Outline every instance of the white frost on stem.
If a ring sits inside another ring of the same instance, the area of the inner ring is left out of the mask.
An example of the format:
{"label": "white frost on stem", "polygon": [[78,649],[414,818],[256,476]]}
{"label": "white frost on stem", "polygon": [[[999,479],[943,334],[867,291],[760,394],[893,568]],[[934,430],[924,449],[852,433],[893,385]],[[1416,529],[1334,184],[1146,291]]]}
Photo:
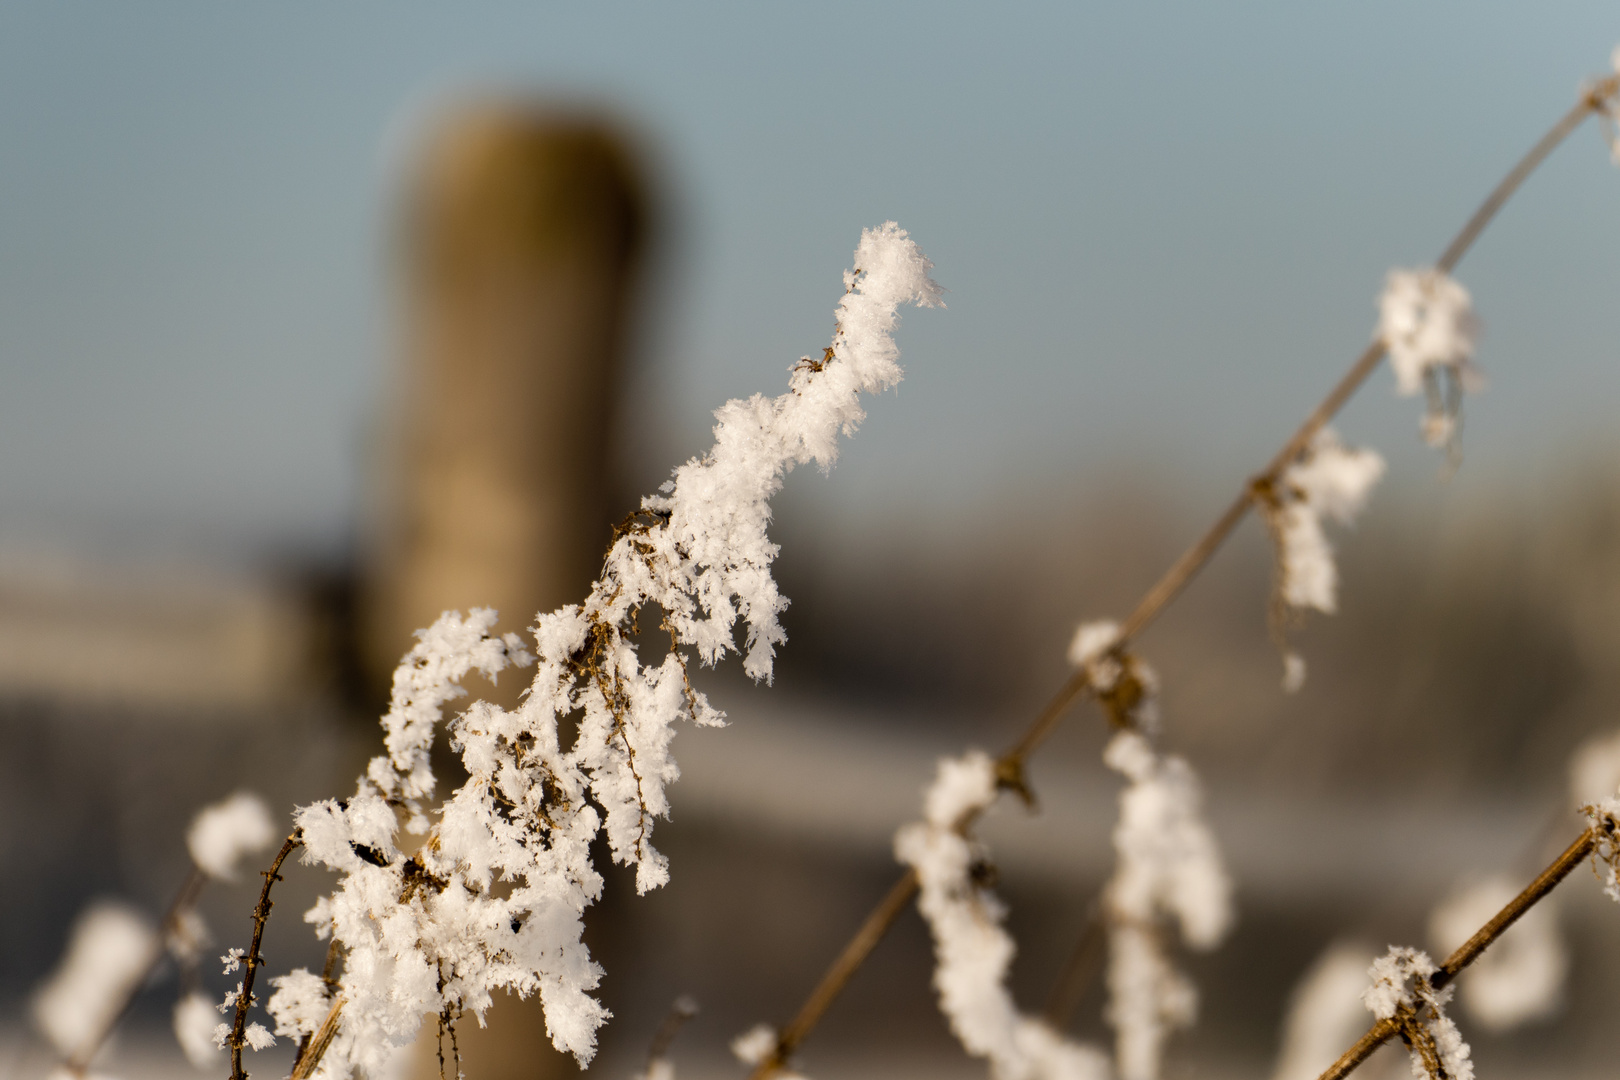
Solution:
{"label": "white frost on stem", "polygon": [[1196,1016],[1196,989],[1171,963],[1164,941],[1167,922],[1173,922],[1187,946],[1202,950],[1215,947],[1232,925],[1231,886],[1212,833],[1201,817],[1201,796],[1196,776],[1184,759],[1160,756],[1143,734],[1128,730],[1117,733],[1104,752],[1105,763],[1130,781],[1120,796],[1120,818],[1113,836],[1119,864],[1103,895],[1109,927],[1108,1019],[1116,1031],[1116,1062],[1120,1080],[1154,1080],[1159,1075],[1163,1044],[1172,1029],[1190,1024]]}
{"label": "white frost on stem", "polygon": [[1373,450],[1345,447],[1331,429],[1322,429],[1299,460],[1286,468],[1279,481],[1278,501],[1282,599],[1294,608],[1312,608],[1331,614],[1336,610],[1338,575],[1331,548],[1322,529],[1324,517],[1346,526],[1352,525],[1386,468],[1383,458]]}
{"label": "white frost on stem", "polygon": [[1593,856],[1606,867],[1601,873],[1605,894],[1620,904],[1620,796],[1600,800],[1582,808],[1588,819],[1590,827],[1603,830]]}
{"label": "white frost on stem", "polygon": [[[1459,976],[1459,999],[1472,1018],[1491,1031],[1505,1031],[1531,1021],[1547,1018],[1558,1010],[1568,966],[1568,951],[1559,932],[1555,900],[1550,895],[1529,909]],[[1450,955],[1519,893],[1519,886],[1505,877],[1493,877],[1457,890],[1432,912],[1429,924],[1430,940],[1441,954]]]}
{"label": "white frost on stem", "polygon": [[222,801],[204,808],[194,817],[187,834],[188,850],[197,867],[212,878],[229,882],[237,881],[240,859],[263,850],[280,838],[264,800],[256,794],[243,791],[234,794]]}
{"label": "white frost on stem", "polygon": [[1079,625],[1066,655],[1071,665],[1085,672],[1088,685],[1101,701],[1115,723],[1152,734],[1157,731],[1159,719],[1157,705],[1158,679],[1152,668],[1139,658],[1120,650],[1119,624],[1112,620],[1096,620]]}
{"label": "white frost on stem", "polygon": [[130,996],[148,974],[161,949],[160,938],[149,920],[140,911],[113,901],[99,901],[83,912],[74,924],[67,948],[57,968],[33,996],[33,1017],[40,1031],[63,1057],[71,1059],[90,1050],[94,1042],[102,1038]]}
{"label": "white frost on stem", "polygon": [[[1375,960],[1369,969],[1371,984],[1364,992],[1363,1001],[1376,1018],[1383,1020],[1403,1017],[1410,1028],[1402,1031],[1408,1038],[1413,1076],[1419,1080],[1426,1076],[1439,1080],[1432,1064],[1443,1068],[1446,1080],[1473,1080],[1474,1074],[1470,1048],[1443,1009],[1451,997],[1454,984],[1435,992],[1428,979],[1438,970],[1426,953],[1413,948],[1390,946],[1386,955]],[[1436,1061],[1426,1062],[1425,1057],[1432,1050]]]}
{"label": "white frost on stem", "polygon": [[[769,572],[778,548],[768,539],[769,500],[797,464],[833,465],[839,442],[865,419],[859,395],[892,388],[902,376],[893,334],[902,304],[938,305],[930,262],[893,222],[863,233],[837,312],[833,342],[820,359],[803,358],[792,370],[786,394],[732,401],[717,410],[714,448],[685,464],[618,534],[587,600],[538,617],[534,633],[537,668],[531,687],[516,710],[478,701],[446,725],[469,779],[428,816],[435,783],[428,757],[443,705],[461,693],[458,680],[475,668],[492,678],[507,665],[529,660],[515,636],[493,637],[493,612],[441,616],[396,672],[385,755],[374,758],[351,799],[316,803],[297,812],[306,861],[322,863],[344,876],[305,917],[344,946],[342,1023],[316,1074],[329,1080],[372,1074],[432,1016],[483,1015],[498,990],[540,996],[553,1044],[587,1064],[608,1013],[591,994],[602,974],[581,941],[583,911],[603,889],[588,848],[600,832],[616,862],[635,866],[642,893],[668,881],[667,861],[651,845],[652,824],[669,810],[665,787],[680,775],[669,749],[676,721],[718,726],[725,720],[687,680],[686,646],[708,665],[735,651],[750,677],[769,681],[785,605]],[[280,1026],[307,1027],[307,982],[281,982],[268,1007]],[[643,665],[635,635],[652,618],[669,636],[671,647],[660,663]],[[411,856],[398,848],[399,815],[427,841]]]}
{"label": "white frost on stem", "polygon": [[[1387,349],[1399,393],[1407,397],[1426,390],[1429,402],[1421,428],[1430,446],[1445,446],[1455,439],[1458,402],[1462,393],[1482,391],[1485,378],[1473,362],[1479,327],[1468,291],[1445,272],[1432,269],[1390,270],[1379,303],[1380,317],[1377,333]],[[1443,375],[1448,386],[1440,386]]]}
{"label": "white frost on stem", "polygon": [[[1344,446],[1332,429],[1322,428],[1299,457],[1282,472],[1262,504],[1277,551],[1277,601],[1295,613],[1312,608],[1331,615],[1337,608],[1338,574],[1332,547],[1326,536],[1323,519],[1331,519],[1344,526],[1353,524],[1385,470],[1384,460],[1375,451]],[[1305,660],[1289,649],[1284,654],[1283,688],[1291,694],[1302,687],[1306,674]]]}
{"label": "white frost on stem", "polygon": [[1020,1013],[1005,983],[1016,945],[1002,926],[1005,907],[983,881],[985,850],[959,831],[967,815],[986,809],[996,798],[995,762],[977,749],[960,758],[940,760],[937,776],[925,795],[925,820],[901,827],[894,840],[897,858],[917,871],[919,885],[918,908],[929,925],[935,948],[936,966],[933,979],[941,1009],[967,1052],[989,1060],[995,1080],[1104,1080],[1109,1075],[1106,1057],[1094,1048],[1069,1041],[1043,1021]]}

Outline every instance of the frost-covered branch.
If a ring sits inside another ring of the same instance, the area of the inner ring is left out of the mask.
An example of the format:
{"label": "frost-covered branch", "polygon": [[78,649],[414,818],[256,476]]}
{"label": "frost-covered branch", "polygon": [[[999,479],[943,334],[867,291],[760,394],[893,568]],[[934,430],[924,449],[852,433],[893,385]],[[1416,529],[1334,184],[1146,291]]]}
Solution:
{"label": "frost-covered branch", "polygon": [[[300,1069],[333,1080],[379,1073],[430,1017],[450,1032],[463,1013],[482,1021],[498,990],[540,997],[552,1043],[586,1065],[608,1013],[592,995],[602,974],[581,941],[583,910],[602,893],[589,845],[601,834],[615,862],[635,867],[638,892],[668,881],[668,862],[652,844],[653,823],[668,812],[666,788],[680,773],[669,749],[677,721],[720,727],[725,719],[688,680],[688,648],[706,665],[737,651],[748,676],[769,682],[776,647],[786,640],[778,618],[786,603],[770,574],[778,548],[768,539],[769,501],[797,465],[832,466],[840,442],[865,419],[860,396],[893,387],[902,376],[893,334],[902,304],[938,305],[930,262],[893,222],[863,233],[838,309],[831,345],[793,366],[786,394],[731,401],[717,411],[712,450],[686,464],[619,529],[585,602],[538,616],[532,656],[517,635],[494,635],[494,612],[447,613],[424,632],[395,674],[383,755],[373,758],[351,797],[303,806],[295,816],[306,860],[340,873],[337,887],[305,916],[321,935],[342,944],[343,972],[334,982],[301,969],[278,978],[267,1006],[278,1034],[308,1045]],[[469,780],[435,807],[430,752],[445,705],[463,694],[460,682],[475,670],[489,678],[532,661],[537,669],[521,705],[510,711],[480,700],[447,721],[447,733]],[[644,662],[638,634],[653,618],[670,643],[660,662]],[[254,1038],[243,1022],[252,1001],[246,985],[237,997],[233,1052]]]}
{"label": "frost-covered branch", "polygon": [[242,1066],[242,1049],[250,1044],[255,1051],[272,1044],[275,1040],[262,1025],[247,1020],[251,1006],[255,1003],[254,987],[258,971],[264,962],[260,949],[264,930],[273,906],[270,896],[274,884],[282,879],[279,872],[286,859],[302,842],[301,834],[296,831],[287,837],[268,870],[263,872],[264,880],[258,901],[252,913],[253,931],[249,948],[245,955],[238,949],[231,949],[224,958],[226,974],[242,969],[243,974],[235,989],[227,995],[224,1005],[234,1008],[234,1019],[227,1032],[223,1023],[216,1028],[215,1042],[230,1049],[231,1057],[231,1080],[246,1080],[247,1075]]}
{"label": "frost-covered branch", "polygon": [[[1382,460],[1370,451],[1345,450],[1326,429],[1392,350],[1383,332],[1393,328],[1414,338],[1400,370],[1416,369],[1421,386],[1426,378],[1438,388],[1443,375],[1458,394],[1472,379],[1472,313],[1458,307],[1458,291],[1442,285],[1485,228],[1526,178],[1589,116],[1599,116],[1612,130],[1620,120],[1620,73],[1595,81],[1498,183],[1428,271],[1414,272],[1443,298],[1437,311],[1413,310],[1405,277],[1398,296],[1386,297],[1378,334],[1271,460],[1250,480],[1206,532],[1153,584],[1116,631],[1117,649],[1122,653],[1195,578],[1256,506],[1287,515],[1286,531],[1277,537],[1282,554],[1279,577],[1284,596],[1299,601],[1291,606],[1331,610],[1336,602],[1336,572],[1319,522],[1323,513],[1348,522],[1382,471]],[[819,981],[793,1019],[758,1058],[750,1080],[761,1080],[782,1069],[920,889],[918,872],[909,868],[876,906]],[[1002,786],[1021,787],[1025,765],[1073,705],[1095,690],[1091,673],[1082,665],[1049,700],[1015,744],[995,762]],[[1424,431],[1449,443],[1456,426],[1436,423],[1433,398]],[[1303,677],[1303,662],[1290,652],[1285,658],[1285,686],[1297,686]],[[1099,697],[1111,717],[1117,713],[1119,694],[1113,690]],[[1456,398],[1441,397],[1438,416],[1454,419]],[[1440,326],[1450,326],[1449,337],[1438,332]]]}
{"label": "frost-covered branch", "polygon": [[[1605,891],[1620,903],[1620,797],[1586,807],[1590,825],[1561,855],[1436,968],[1414,958],[1428,959],[1414,950],[1401,970],[1424,980],[1419,995],[1427,994],[1422,1003],[1431,1007],[1427,1017],[1418,1016],[1419,1002],[1406,1000],[1407,1014],[1400,1013],[1400,994],[1391,988],[1399,960],[1388,958],[1384,968],[1374,967],[1375,979],[1381,971],[1387,977],[1386,991],[1369,991],[1368,1005],[1379,1018],[1365,1034],[1320,1076],[1319,1080],[1343,1080],[1379,1047],[1393,1037],[1413,1038],[1413,1023],[1427,1023],[1443,1016],[1439,1009],[1450,984],[1489,947],[1578,867],[1594,856],[1604,867]],[[1413,1048],[1414,1057],[1434,1049],[1444,1071],[1438,1074],[1424,1061],[1429,1076],[1444,1076],[1454,1080],[1470,1080],[1471,1072],[1454,1072],[1467,1057],[1467,1045],[1452,1042],[1443,1025],[1430,1026],[1432,1046]]]}
{"label": "frost-covered branch", "polygon": [[897,858],[912,868],[919,883],[918,906],[931,930],[937,961],[933,982],[952,1030],[970,1054],[987,1059],[996,1080],[1104,1080],[1109,1074],[1106,1056],[1096,1048],[1072,1042],[1038,1018],[1020,1013],[1005,983],[1016,946],[1002,924],[1006,910],[990,888],[986,849],[965,836],[962,824],[986,810],[995,799],[998,788],[995,763],[981,751],[971,751],[961,758],[941,760],[936,780],[926,794],[924,820],[903,827],[894,838]]}

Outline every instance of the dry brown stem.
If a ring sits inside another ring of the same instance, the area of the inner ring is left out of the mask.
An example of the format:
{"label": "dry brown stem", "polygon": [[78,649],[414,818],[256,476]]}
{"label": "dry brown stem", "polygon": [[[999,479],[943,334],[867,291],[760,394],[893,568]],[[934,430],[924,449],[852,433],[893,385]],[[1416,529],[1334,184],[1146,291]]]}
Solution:
{"label": "dry brown stem", "polygon": [[[1256,500],[1256,491],[1268,490],[1381,364],[1386,350],[1382,340],[1373,340],[1261,472],[1252,477],[1202,537],[1184,552],[1146,593],[1120,626],[1117,648],[1122,648],[1145,630],[1207,564],[1246,516]],[[909,869],[880,901],[823,976],[793,1020],[780,1033],[775,1051],[756,1066],[749,1080],[763,1080],[780,1070],[881,940],[918,890],[916,874]],[[1620,75],[1596,83],[1569,112],[1559,119],[1498,183],[1443,252],[1435,266],[1450,273],[1523,180],[1588,116],[1605,109],[1620,93]],[[1044,707],[1018,741],[997,761],[997,775],[1022,778],[1024,763],[1048,737],[1071,706],[1090,688],[1084,671],[1073,674]]]}
{"label": "dry brown stem", "polygon": [[346,1000],[340,995],[335,998],[325,1019],[295,1060],[289,1080],[305,1080],[312,1075],[329,1047],[337,1032],[342,1010]]}
{"label": "dry brown stem", "polygon": [[249,949],[244,960],[245,969],[235,1006],[235,1013],[229,1040],[232,1063],[231,1080],[247,1080],[248,1074],[242,1069],[242,1050],[245,1044],[244,1034],[247,1024],[247,1016],[253,1000],[253,988],[258,968],[264,963],[260,950],[264,929],[273,905],[270,896],[273,884],[281,879],[279,871],[288,855],[302,843],[300,830],[295,830],[286,840],[268,870],[263,872],[264,881],[259,900],[252,914],[253,932]]}
{"label": "dry brown stem", "polygon": [[[1590,827],[1522,891],[1451,955],[1428,981],[1434,990],[1440,990],[1451,982],[1520,917],[1544,897],[1597,849],[1600,843],[1615,833],[1613,820],[1605,819]],[[1397,1019],[1380,1019],[1321,1076],[1318,1080],[1342,1080],[1390,1038],[1401,1033],[1404,1025]]]}

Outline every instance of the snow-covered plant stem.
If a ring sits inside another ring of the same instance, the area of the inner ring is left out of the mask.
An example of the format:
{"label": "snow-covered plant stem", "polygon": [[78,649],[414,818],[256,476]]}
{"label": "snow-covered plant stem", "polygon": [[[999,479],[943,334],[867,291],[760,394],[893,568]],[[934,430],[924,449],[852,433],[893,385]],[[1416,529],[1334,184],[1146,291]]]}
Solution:
{"label": "snow-covered plant stem", "polygon": [[[1444,990],[1516,921],[1545,897],[1572,872],[1594,855],[1608,860],[1615,857],[1616,834],[1620,824],[1615,815],[1596,806],[1591,814],[1592,822],[1574,842],[1521,892],[1508,903],[1426,978],[1427,990],[1436,994]],[[1321,1075],[1320,1080],[1340,1080],[1349,1075],[1377,1049],[1392,1038],[1403,1037],[1411,1017],[1394,1014],[1379,1018],[1361,1038]]]}
{"label": "snow-covered plant stem", "polygon": [[260,949],[264,930],[273,906],[270,896],[274,884],[282,879],[279,872],[286,858],[303,843],[300,830],[287,837],[268,870],[263,873],[264,879],[259,898],[252,912],[253,930],[248,951],[241,959],[243,974],[235,992],[234,1015],[227,1042],[231,1055],[231,1080],[246,1080],[247,1075],[242,1066],[242,1051],[247,1044],[248,1015],[255,998],[253,991],[258,971],[264,962]]}
{"label": "snow-covered plant stem", "polygon": [[[1389,345],[1377,336],[1262,470],[1253,476],[1207,531],[1166,570],[1118,627],[1117,639],[1121,649],[1136,639],[1201,571],[1253,510],[1267,506],[1266,493],[1278,490],[1290,468],[1309,459],[1311,449],[1336,415],[1384,362]],[[864,921],[815,986],[793,1019],[778,1033],[774,1050],[759,1057],[749,1080],[762,1080],[785,1067],[788,1058],[809,1034],[917,894],[919,882],[916,870],[909,867]],[[1588,117],[1597,116],[1610,122],[1620,114],[1620,76],[1619,72],[1594,82],[1584,90],[1579,101],[1540,138],[1489,194],[1436,261],[1433,269],[1448,276],[1493,218],[1526,178]],[[998,776],[1021,785],[1024,763],[1036,752],[1075,703],[1095,690],[1085,669],[1076,671],[1045,705],[1015,745],[997,761]]]}
{"label": "snow-covered plant stem", "polygon": [[[272,1033],[247,1021],[271,883],[292,848],[340,875],[337,887],[305,915],[320,935],[342,945],[343,972],[335,979],[298,969],[271,981],[277,990],[266,1004],[278,1035],[298,1038],[304,1049],[294,1076],[377,1075],[432,1017],[447,1031],[466,1013],[482,1021],[497,991],[539,996],[553,1044],[588,1065],[607,1011],[592,994],[603,974],[582,943],[584,909],[600,897],[603,883],[589,850],[600,834],[615,862],[635,867],[638,892],[664,885],[669,863],[651,844],[654,821],[668,813],[666,787],[680,776],[670,749],[677,721],[721,727],[725,719],[688,680],[688,648],[706,665],[737,651],[748,676],[769,682],[776,646],[786,640],[778,619],[786,604],[769,572],[778,550],[767,535],[771,498],[798,464],[833,465],[840,441],[865,419],[861,396],[892,388],[902,377],[893,336],[901,305],[938,305],[930,264],[904,230],[890,222],[863,233],[837,309],[832,344],[792,367],[786,394],[729,401],[717,411],[712,450],[686,463],[617,530],[598,579],[583,603],[536,616],[533,656],[516,634],[496,635],[494,611],[448,612],[426,630],[395,672],[383,753],[372,759],[352,796],[299,808],[295,832],[266,878],[242,985],[228,1001],[237,1011],[229,1031],[234,1080],[245,1080],[240,1050],[271,1045]],[[511,711],[479,700],[444,724],[468,781],[437,805],[430,753],[447,704],[464,693],[460,681],[475,670],[489,678],[532,662],[537,670],[523,702]],[[661,662],[646,662],[638,636],[653,617],[670,642]]]}

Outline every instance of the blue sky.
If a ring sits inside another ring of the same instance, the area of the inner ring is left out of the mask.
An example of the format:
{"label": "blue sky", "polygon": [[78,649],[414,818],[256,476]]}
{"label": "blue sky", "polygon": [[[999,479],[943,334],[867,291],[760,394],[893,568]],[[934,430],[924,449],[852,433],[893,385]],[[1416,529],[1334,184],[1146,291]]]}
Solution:
{"label": "blue sky", "polygon": [[[1367,339],[1384,270],[1429,261],[1497,177],[1571,101],[1581,78],[1604,70],[1620,29],[1614,4],[1378,3],[867,5],[545,3],[7,4],[0,11],[0,543],[64,537],[248,552],[339,547],[352,530],[389,354],[385,248],[389,191],[418,115],[445,96],[480,88],[521,88],[612,110],[635,130],[662,183],[667,231],[640,355],[637,414],[655,421],[630,464],[648,482],[703,444],[709,410],[727,396],[780,389],[792,359],[822,344],[858,229],[893,217],[934,257],[950,309],[910,315],[900,334],[909,379],[873,415],[830,481],[804,481],[791,513],[852,524],[917,512],[947,527],[1014,489],[1035,494],[1149,464],[1213,505],[1272,448]],[[1589,127],[1536,178],[1460,270],[1483,315],[1490,393],[1469,405],[1467,478],[1532,477],[1609,432],[1620,396],[1620,174]],[[1415,438],[1417,404],[1393,400],[1386,372],[1343,419],[1345,435],[1384,448],[1398,478],[1433,479]]]}

